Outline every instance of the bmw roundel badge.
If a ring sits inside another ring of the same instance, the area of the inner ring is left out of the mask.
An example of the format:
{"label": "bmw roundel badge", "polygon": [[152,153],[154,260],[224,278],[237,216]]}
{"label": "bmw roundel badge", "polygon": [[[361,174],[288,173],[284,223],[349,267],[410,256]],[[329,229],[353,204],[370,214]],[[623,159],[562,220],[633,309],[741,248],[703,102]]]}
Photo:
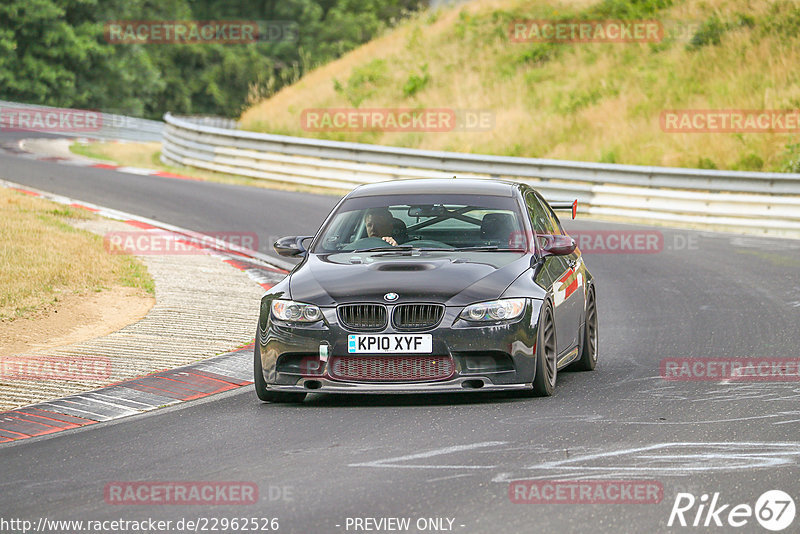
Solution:
{"label": "bmw roundel badge", "polygon": [[384,295],[384,299],[387,301],[391,302],[396,301],[399,297],[398,293],[391,292]]}

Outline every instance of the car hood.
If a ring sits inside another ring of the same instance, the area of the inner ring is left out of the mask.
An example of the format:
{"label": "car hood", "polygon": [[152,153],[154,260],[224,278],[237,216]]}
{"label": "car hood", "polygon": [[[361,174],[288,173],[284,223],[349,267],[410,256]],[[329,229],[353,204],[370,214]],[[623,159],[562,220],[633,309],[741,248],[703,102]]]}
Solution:
{"label": "car hood", "polygon": [[424,252],[420,255],[389,253],[377,253],[310,255],[290,276],[290,293],[293,300],[325,306],[356,302],[385,302],[384,295],[390,292],[400,295],[394,303],[413,302],[439,302],[454,306],[498,298],[511,283],[530,267],[530,256],[517,252],[478,252],[450,253]]}

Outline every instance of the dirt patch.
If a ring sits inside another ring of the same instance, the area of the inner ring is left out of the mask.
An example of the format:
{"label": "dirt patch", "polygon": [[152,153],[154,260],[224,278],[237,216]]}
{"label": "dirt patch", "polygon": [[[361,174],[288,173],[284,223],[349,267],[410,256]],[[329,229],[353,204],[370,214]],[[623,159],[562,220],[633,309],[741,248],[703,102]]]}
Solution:
{"label": "dirt patch", "polygon": [[104,291],[85,294],[70,294],[59,296],[58,301],[28,317],[0,322],[0,356],[51,348],[84,341],[109,334],[142,319],[155,304],[155,299],[136,288],[118,286]]}

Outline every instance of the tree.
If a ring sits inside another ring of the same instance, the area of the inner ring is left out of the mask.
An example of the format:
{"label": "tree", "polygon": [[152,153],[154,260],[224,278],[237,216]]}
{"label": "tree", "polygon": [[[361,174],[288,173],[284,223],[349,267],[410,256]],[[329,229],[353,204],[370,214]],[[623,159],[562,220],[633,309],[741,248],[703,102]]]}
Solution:
{"label": "tree", "polygon": [[[156,118],[167,112],[237,116],[246,104],[248,93],[254,86],[267,95],[294,81],[308,69],[329,61],[370,40],[417,6],[417,0],[5,0],[0,6],[0,98],[28,103],[93,109]],[[106,40],[103,27],[110,21],[163,20],[219,20],[234,19],[292,23],[297,30],[296,39],[269,41],[247,44],[114,44]]]}

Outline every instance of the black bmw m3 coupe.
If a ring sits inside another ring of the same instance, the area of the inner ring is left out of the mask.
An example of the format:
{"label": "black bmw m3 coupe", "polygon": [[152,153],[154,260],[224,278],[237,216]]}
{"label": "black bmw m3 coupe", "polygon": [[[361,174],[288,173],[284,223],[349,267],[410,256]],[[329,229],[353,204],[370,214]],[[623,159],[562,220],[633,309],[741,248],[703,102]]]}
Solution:
{"label": "black bmw m3 coupe", "polygon": [[548,203],[527,184],[492,180],[462,179],[397,180],[357,187],[337,204],[316,235],[280,238],[273,246],[280,255],[303,257],[300,263],[262,298],[254,355],[254,386],[261,401],[301,402],[308,393],[410,393],[518,390],[544,396],[552,395],[560,369],[594,370],[597,360],[597,312],[594,282],[573,239],[565,233],[552,208],[575,210],[576,203]]}

